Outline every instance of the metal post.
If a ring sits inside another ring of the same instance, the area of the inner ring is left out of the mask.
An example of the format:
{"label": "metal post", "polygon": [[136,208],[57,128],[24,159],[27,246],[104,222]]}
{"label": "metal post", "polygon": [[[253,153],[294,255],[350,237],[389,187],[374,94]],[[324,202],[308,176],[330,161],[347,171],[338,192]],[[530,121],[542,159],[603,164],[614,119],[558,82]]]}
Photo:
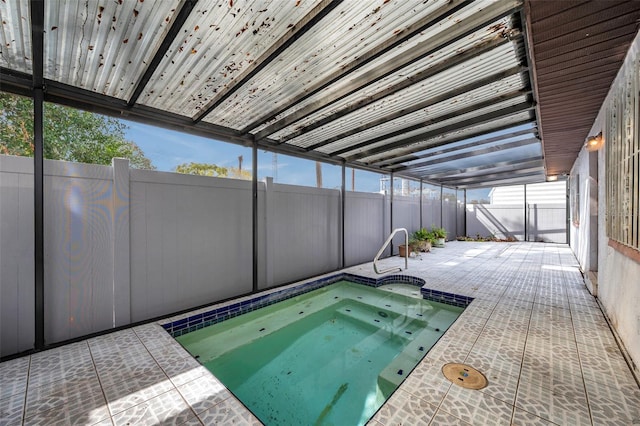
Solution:
{"label": "metal post", "polygon": [[441,212],[440,223],[440,227],[444,228],[444,216],[443,201],[443,187],[441,184],[440,202],[441,206],[440,207]]}
{"label": "metal post", "polygon": [[345,258],[345,228],[346,194],[346,162],[343,161],[342,166],[342,171],[341,194],[341,245],[342,251],[341,264],[341,268],[344,268],[346,263]]}
{"label": "metal post", "polygon": [[[394,174],[395,173],[391,172],[390,177],[390,228],[391,232],[392,232],[394,228],[393,219],[393,209],[394,187]],[[393,241],[391,241],[389,245],[390,249],[390,255],[393,256]]]}
{"label": "metal post", "polygon": [[467,220],[467,190],[465,187],[464,192],[464,203],[463,207],[464,207],[463,211],[464,217],[464,236],[467,236],[467,225],[468,227]]}
{"label": "metal post", "polygon": [[571,197],[570,188],[570,181],[568,177],[566,180],[565,189],[566,207],[565,205],[566,215],[566,220],[565,225],[566,231],[566,244],[571,244],[570,235],[571,220],[570,201],[570,195]]}
{"label": "metal post", "polygon": [[420,179],[419,202],[419,211],[420,219],[419,221],[421,230],[423,227],[423,181],[424,180]]}
{"label": "metal post", "polygon": [[527,193],[527,186],[528,185],[524,184],[524,234],[524,241],[529,241],[528,234],[528,214]]}
{"label": "metal post", "polygon": [[45,320],[44,313],[44,224],[43,217],[44,205],[43,138],[43,113],[44,91],[43,64],[43,45],[44,1],[32,0],[30,4],[32,41],[32,72],[33,80],[34,128],[34,262],[35,290],[34,294],[35,310],[35,340],[34,344],[35,350],[42,350],[45,346],[45,339],[44,326]]}
{"label": "metal post", "polygon": [[252,288],[253,292],[258,292],[258,210],[258,162],[257,143],[254,139],[252,147],[252,229],[253,233],[252,238],[253,250],[253,254],[252,258],[253,262],[252,269],[253,267]]}

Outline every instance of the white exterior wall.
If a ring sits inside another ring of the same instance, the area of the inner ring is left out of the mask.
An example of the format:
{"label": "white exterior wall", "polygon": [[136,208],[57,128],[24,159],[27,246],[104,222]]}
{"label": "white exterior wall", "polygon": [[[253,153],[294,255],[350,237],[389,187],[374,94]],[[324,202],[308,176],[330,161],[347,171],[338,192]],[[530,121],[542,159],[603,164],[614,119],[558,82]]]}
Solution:
{"label": "white exterior wall", "polygon": [[571,171],[571,176],[579,176],[579,189],[580,193],[579,208],[579,217],[573,218],[574,212],[570,212],[571,215],[569,224],[570,234],[570,244],[583,271],[591,271],[591,259],[590,252],[597,249],[591,246],[589,238],[592,224],[590,220],[591,212],[591,205],[590,201],[592,197],[598,196],[592,192],[597,190],[597,182],[592,182],[590,175],[590,153],[583,149],[580,153]]}
{"label": "white exterior wall", "polygon": [[[594,256],[597,252],[597,292],[590,288],[595,292],[634,363],[636,374],[640,374],[640,263],[610,246],[606,231],[606,172],[605,153],[607,148],[605,139],[605,146],[597,153],[598,203],[594,203],[594,197],[587,198],[587,194],[594,191],[595,187],[594,181],[580,187],[584,194],[581,198],[581,222],[579,228],[572,227],[571,238],[571,247],[578,258],[581,266],[586,271],[593,270]],[[627,72],[632,72],[632,62],[640,57],[640,39],[637,35],[621,69],[589,133],[591,135],[604,131],[606,109],[620,82],[621,76]],[[573,167],[574,172],[580,173],[583,183],[582,173],[589,176],[589,157],[583,149]],[[591,207],[591,217],[597,210],[597,244],[589,231],[595,225],[593,217],[589,218],[589,204]]]}

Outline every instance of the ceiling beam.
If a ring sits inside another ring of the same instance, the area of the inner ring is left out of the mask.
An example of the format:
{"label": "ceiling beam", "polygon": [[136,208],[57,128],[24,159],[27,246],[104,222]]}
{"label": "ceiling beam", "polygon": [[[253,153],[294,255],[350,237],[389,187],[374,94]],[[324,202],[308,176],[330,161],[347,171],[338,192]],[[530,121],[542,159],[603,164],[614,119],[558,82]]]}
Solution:
{"label": "ceiling beam", "polygon": [[[305,148],[311,150],[330,144],[339,140],[353,135],[412,113],[479,88],[499,81],[522,72],[527,69],[521,66],[517,66],[512,68],[462,86],[457,87],[445,93],[415,104],[380,118],[356,127],[352,128],[347,131]],[[353,105],[333,114],[299,130],[281,139],[280,142],[284,142],[306,133],[319,127],[333,120],[341,118],[354,111],[372,103],[367,100],[362,100],[362,106],[359,101]],[[457,59],[466,54],[462,54],[450,59]],[[449,65],[445,69],[450,69],[453,65]],[[432,70],[438,67],[437,65],[429,69]]]}
{"label": "ceiling beam", "polygon": [[[313,102],[280,119],[257,133],[255,137],[259,140],[279,131],[317,111],[330,105],[414,63],[431,55],[439,50],[465,38],[495,21],[516,11],[521,7],[520,1],[516,0],[495,2],[486,7],[481,14],[476,14],[462,21],[463,25],[456,25],[451,29],[421,42],[403,55],[403,62],[389,61],[371,69],[354,81],[355,84],[349,85],[335,90],[331,96],[324,96]],[[354,70],[353,68],[345,72],[341,69],[335,78],[329,78],[326,84],[319,83],[320,89],[311,88],[303,94],[298,96],[286,105],[271,113],[247,127],[248,131],[259,126],[306,99],[329,85],[338,81]],[[445,14],[431,18],[432,22],[428,23],[426,27],[435,25],[451,15],[451,5]],[[497,32],[495,37],[503,37],[502,33]],[[385,47],[385,43],[381,47]]]}
{"label": "ceiling beam", "polygon": [[450,170],[422,175],[422,179],[437,179],[448,176],[453,177],[453,176],[466,177],[475,176],[475,173],[482,172],[488,170],[503,171],[516,170],[522,168],[527,168],[537,166],[544,166],[542,156],[538,156],[531,159],[523,159],[499,162],[486,165],[470,167],[460,169]]}
{"label": "ceiling beam", "polygon": [[[512,138],[526,135],[532,133],[537,133],[536,127],[499,135],[485,139],[473,141],[462,145],[458,145],[454,147],[448,147],[453,143],[471,139],[479,136],[478,134],[470,137],[461,137],[451,140],[441,141],[435,145],[431,145],[427,148],[421,150],[422,154],[418,155],[412,154],[400,157],[393,157],[393,159],[382,160],[370,163],[379,166],[391,166],[406,162],[457,151],[472,147],[478,147],[500,141],[505,141]],[[509,125],[497,130],[501,131],[517,126]],[[495,133],[496,129],[490,131],[481,133],[480,136],[491,133]]]}
{"label": "ceiling beam", "polygon": [[455,186],[459,189],[463,189],[484,188],[494,186],[499,186],[519,184],[532,183],[536,183],[545,182],[545,176],[544,172],[532,172],[517,177],[492,179],[486,181],[469,184],[463,184]]}
{"label": "ceiling beam", "polygon": [[469,105],[462,109],[453,111],[447,114],[423,121],[413,125],[369,139],[357,144],[351,145],[336,151],[331,152],[332,155],[341,155],[345,153],[389,139],[409,133],[448,120],[456,118],[460,116],[474,112],[480,109],[491,107],[497,103],[522,97],[528,93],[524,91],[517,90],[491,99],[485,100],[475,104]]}
{"label": "ceiling beam", "polygon": [[155,53],[155,54],[136,86],[134,91],[128,102],[129,107],[133,106],[137,101],[155,72],[161,62],[195,6],[198,0],[187,0],[182,3],[180,10],[166,35]]}
{"label": "ceiling beam", "polygon": [[[393,149],[401,148],[416,143],[423,142],[429,139],[451,132],[497,120],[503,118],[534,108],[534,104],[530,102],[523,102],[518,104],[487,113],[445,126],[396,141],[349,156],[345,157],[348,161],[367,157]],[[368,146],[371,142],[364,142],[336,152],[330,154],[332,155],[338,155]]]}
{"label": "ceiling beam", "polygon": [[323,0],[317,5],[294,26],[278,40],[255,61],[249,66],[236,78],[228,85],[218,92],[210,102],[201,109],[203,110],[193,117],[194,122],[199,122],[221,104],[236,92],[251,79],[274,60],[295,42],[316,25],[339,5],[344,1],[342,0]]}
{"label": "ceiling beam", "polygon": [[487,147],[473,151],[470,151],[453,155],[435,159],[428,160],[423,162],[406,165],[401,165],[397,167],[388,168],[393,171],[393,172],[419,168],[460,159],[468,158],[472,156],[477,156],[526,146],[535,144],[539,144],[540,140],[533,138],[531,139],[526,139],[495,146]]}
{"label": "ceiling beam", "polygon": [[473,183],[480,181],[493,180],[500,178],[517,177],[524,175],[527,175],[533,172],[544,172],[544,164],[538,164],[532,167],[523,168],[518,170],[513,170],[501,172],[497,171],[492,171],[489,173],[468,177],[461,177],[457,178],[455,177],[438,179],[440,182],[449,185],[457,186],[458,184]]}

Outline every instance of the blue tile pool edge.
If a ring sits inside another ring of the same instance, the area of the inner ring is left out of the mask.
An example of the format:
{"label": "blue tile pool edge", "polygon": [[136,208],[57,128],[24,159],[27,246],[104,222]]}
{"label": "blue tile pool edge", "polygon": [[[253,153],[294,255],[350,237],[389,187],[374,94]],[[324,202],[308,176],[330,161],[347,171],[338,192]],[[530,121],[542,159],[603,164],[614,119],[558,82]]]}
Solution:
{"label": "blue tile pool edge", "polygon": [[264,295],[257,294],[253,298],[231,304],[170,322],[161,325],[168,333],[175,337],[206,327],[263,307],[307,293],[342,280],[347,280],[358,284],[376,287],[387,284],[407,284],[416,286],[421,288],[421,293],[424,299],[458,307],[466,308],[475,298],[424,288],[426,281],[420,278],[406,275],[390,275],[379,278],[370,278],[343,272],[283,289],[274,291]]}

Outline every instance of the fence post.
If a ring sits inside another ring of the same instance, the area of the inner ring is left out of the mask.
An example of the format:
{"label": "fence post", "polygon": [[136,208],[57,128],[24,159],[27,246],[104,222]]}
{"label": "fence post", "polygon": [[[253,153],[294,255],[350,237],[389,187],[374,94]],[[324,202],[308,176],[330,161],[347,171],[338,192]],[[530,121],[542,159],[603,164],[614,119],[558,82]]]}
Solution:
{"label": "fence post", "polygon": [[274,216],[273,197],[273,177],[266,177],[265,188],[265,234],[266,242],[264,256],[265,254],[266,284],[267,287],[271,287],[274,283],[272,247],[274,239],[274,228],[270,223]]}
{"label": "fence post", "polygon": [[529,221],[529,211],[527,199],[527,184],[524,184],[524,238],[524,242],[529,241],[528,235]]}
{"label": "fence post", "polygon": [[113,327],[131,324],[131,313],[130,296],[131,292],[130,283],[130,190],[129,159],[116,158],[112,160],[113,180],[112,201],[112,239],[113,261]]}

